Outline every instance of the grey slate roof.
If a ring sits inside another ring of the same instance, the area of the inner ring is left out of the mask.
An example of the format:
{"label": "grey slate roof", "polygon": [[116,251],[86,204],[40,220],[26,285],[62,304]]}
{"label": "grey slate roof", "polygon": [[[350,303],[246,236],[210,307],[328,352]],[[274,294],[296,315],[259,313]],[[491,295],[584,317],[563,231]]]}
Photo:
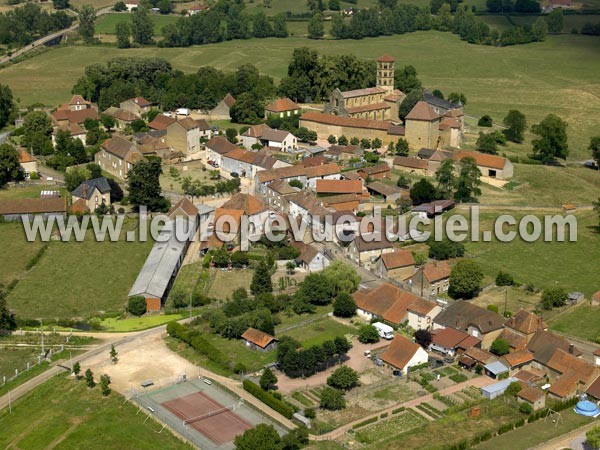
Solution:
{"label": "grey slate roof", "polygon": [[450,101],[437,97],[430,92],[426,91],[423,94],[424,99],[428,104],[446,109],[454,109],[459,107],[460,105],[454,103]]}
{"label": "grey slate roof", "polygon": [[103,194],[111,191],[111,189],[106,178],[102,177],[85,181],[79,185],[76,189],[72,191],[72,195],[79,198],[84,198],[89,200],[92,196],[94,191],[96,188]]}

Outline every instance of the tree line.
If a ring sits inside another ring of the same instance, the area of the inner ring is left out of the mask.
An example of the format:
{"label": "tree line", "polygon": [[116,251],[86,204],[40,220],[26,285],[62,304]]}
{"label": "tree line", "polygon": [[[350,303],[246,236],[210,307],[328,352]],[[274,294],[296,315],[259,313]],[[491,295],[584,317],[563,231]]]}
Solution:
{"label": "tree line", "polygon": [[58,11],[53,13],[49,13],[41,8],[39,4],[29,2],[21,6],[0,14],[0,44],[11,46],[24,46],[29,44],[36,39],[47,35],[52,32],[68,28],[75,19],[63,11]]}

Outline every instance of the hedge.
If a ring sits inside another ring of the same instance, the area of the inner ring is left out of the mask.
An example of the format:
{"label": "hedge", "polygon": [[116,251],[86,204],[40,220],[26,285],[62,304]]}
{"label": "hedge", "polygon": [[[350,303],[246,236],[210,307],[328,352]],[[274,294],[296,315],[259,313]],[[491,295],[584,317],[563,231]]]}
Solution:
{"label": "hedge", "polygon": [[401,412],[405,411],[406,408],[404,407],[399,407],[399,408],[392,410],[392,414],[397,414]]}
{"label": "hedge", "polygon": [[294,411],[292,407],[291,407],[283,401],[276,398],[270,393],[268,391],[264,391],[259,385],[249,380],[243,380],[243,388],[248,392],[273,409],[281,414],[285,417],[289,419],[293,418]]}
{"label": "hedge", "polygon": [[228,369],[230,361],[222,352],[206,339],[195,331],[193,330],[189,330],[183,325],[177,322],[169,322],[167,325],[167,332],[170,336],[180,340],[186,343],[199,353],[205,356],[210,360]]}
{"label": "hedge", "polygon": [[372,418],[365,420],[352,426],[352,429],[357,429],[364,426],[371,424],[377,421],[378,419],[378,417],[372,417]]}

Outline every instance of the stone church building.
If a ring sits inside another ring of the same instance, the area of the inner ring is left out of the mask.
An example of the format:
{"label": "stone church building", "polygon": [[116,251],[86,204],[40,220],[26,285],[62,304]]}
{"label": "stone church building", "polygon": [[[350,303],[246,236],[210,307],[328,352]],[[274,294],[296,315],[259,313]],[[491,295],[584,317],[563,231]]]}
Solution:
{"label": "stone church building", "polygon": [[399,90],[394,88],[394,58],[387,54],[377,59],[376,87],[344,91],[337,88],[331,93],[329,102],[324,109],[324,113],[338,116],[376,120],[398,120],[398,105],[406,95]]}

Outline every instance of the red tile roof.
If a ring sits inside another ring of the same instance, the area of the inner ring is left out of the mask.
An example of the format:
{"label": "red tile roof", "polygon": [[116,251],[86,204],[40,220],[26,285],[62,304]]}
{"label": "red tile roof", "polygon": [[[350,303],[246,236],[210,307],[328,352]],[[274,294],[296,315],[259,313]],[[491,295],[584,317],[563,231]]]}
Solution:
{"label": "red tile roof", "polygon": [[172,218],[172,219],[179,215],[180,212],[183,212],[186,216],[190,218],[194,218],[198,215],[198,211],[197,207],[193,203],[193,202],[186,197],[183,197],[172,207],[168,213],[168,216]]}
{"label": "red tile roof", "polygon": [[349,193],[358,194],[362,193],[362,182],[359,180],[332,180],[320,179],[316,181],[316,191],[318,194],[329,193]]}
{"label": "red tile roof", "polygon": [[464,354],[468,356],[478,362],[484,365],[491,361],[497,359],[494,355],[486,351],[475,347],[470,347],[472,348],[467,349]]}
{"label": "red tile roof", "polygon": [[357,118],[336,116],[319,112],[309,111],[304,113],[300,118],[301,121],[313,122],[330,125],[354,128],[362,128],[379,130],[388,132],[391,122]]}
{"label": "red tile roof", "polygon": [[381,257],[384,266],[389,270],[409,266],[415,266],[415,261],[412,252],[408,250],[404,249],[399,249],[394,252],[385,254]]}
{"label": "red tile roof", "polygon": [[10,199],[0,200],[0,215],[19,214],[32,214],[55,213],[63,213],[67,211],[66,198],[56,197],[52,197],[48,198],[38,198]]}
{"label": "red tile roof", "polygon": [[162,114],[158,114],[149,124],[148,122],[148,127],[157,130],[165,130],[168,126],[177,121],[178,120],[172,117],[168,117]]}
{"label": "red tile roof", "polygon": [[459,344],[470,336],[466,333],[452,328],[444,328],[446,329],[437,330],[432,333],[432,344],[441,347],[448,349],[452,349],[457,347]]}
{"label": "red tile roof", "polygon": [[487,154],[475,151],[469,151],[459,150],[454,153],[454,158],[457,162],[464,158],[473,158],[478,166],[488,167],[495,169],[504,169],[508,159],[500,156]]}
{"label": "red tile roof", "polygon": [[542,330],[547,328],[547,326],[540,317],[533,313],[522,309],[506,321],[506,326],[527,335],[535,333],[538,330]]}
{"label": "red tile roof", "polygon": [[131,101],[141,107],[147,107],[152,105],[153,104],[146,99],[142,97],[134,97],[127,100],[130,101]]}
{"label": "red tile roof", "polygon": [[451,269],[447,262],[443,261],[437,261],[424,264],[422,269],[426,279],[431,283],[450,277]]}
{"label": "red tile roof", "polygon": [[234,144],[230,142],[225,138],[220,136],[215,136],[210,139],[206,144],[207,148],[221,155],[231,152],[240,148]]}
{"label": "red tile roof", "polygon": [[272,112],[283,112],[293,110],[299,110],[300,108],[298,104],[294,102],[290,99],[286,97],[287,98],[281,98],[265,106],[265,110]]}
{"label": "red tile roof", "polygon": [[548,367],[562,374],[573,373],[581,383],[588,382],[591,377],[595,372],[596,368],[594,365],[563,350],[558,347],[547,364]]}
{"label": "red tile roof", "polygon": [[258,346],[264,349],[273,341],[277,339],[276,338],[260,330],[250,327],[241,335],[241,338]]}
{"label": "red tile roof", "polygon": [[387,54],[384,54],[377,59],[378,62],[394,62],[395,60],[396,59],[392,56]]}
{"label": "red tile roof", "polygon": [[508,363],[510,368],[524,364],[533,361],[533,355],[527,349],[521,349],[523,350],[518,350],[510,353],[504,356],[504,358]]}
{"label": "red tile roof", "polygon": [[33,156],[23,149],[18,149],[19,159],[19,163],[22,164],[27,163],[34,162],[38,161]]}
{"label": "red tile roof", "polygon": [[396,335],[387,350],[382,354],[381,359],[386,363],[396,368],[404,370],[406,366],[419,350],[421,347],[417,344],[402,336]]}
{"label": "red tile roof", "polygon": [[393,159],[393,165],[396,166],[412,168],[417,169],[428,169],[428,164],[427,160],[411,157],[402,156],[398,156]]}
{"label": "red tile roof", "polygon": [[250,194],[237,193],[226,202],[222,206],[222,208],[229,209],[241,210],[247,215],[253,215],[261,213],[267,209],[264,203],[258,198]]}
{"label": "red tile roof", "polygon": [[595,380],[588,388],[586,391],[587,394],[595,398],[600,400],[600,376],[595,379]]}
{"label": "red tile roof", "polygon": [[405,120],[427,121],[431,121],[438,120],[439,116],[433,109],[429,104],[423,101],[419,101],[413,108],[405,118]]}
{"label": "red tile roof", "polygon": [[517,395],[518,397],[527,401],[531,403],[535,403],[544,398],[546,393],[539,388],[530,386],[527,386],[520,391],[519,391]]}

